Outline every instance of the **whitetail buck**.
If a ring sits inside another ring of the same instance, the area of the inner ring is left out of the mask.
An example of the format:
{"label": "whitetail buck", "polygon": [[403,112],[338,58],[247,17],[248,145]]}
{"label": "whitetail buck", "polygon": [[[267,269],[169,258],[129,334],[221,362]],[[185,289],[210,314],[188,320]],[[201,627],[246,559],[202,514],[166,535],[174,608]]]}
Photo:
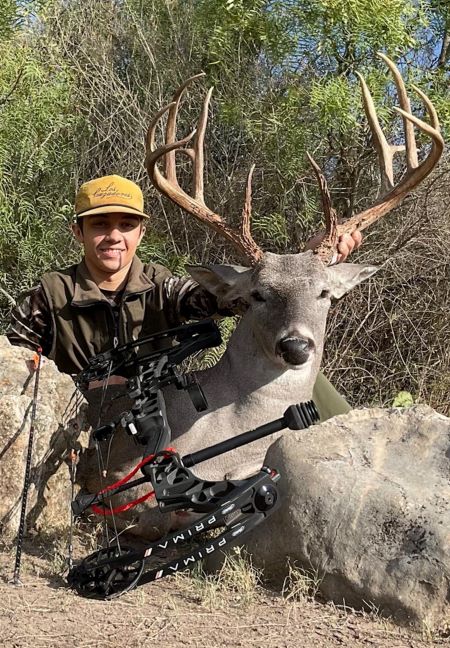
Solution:
{"label": "whitetail buck", "polygon": [[[327,315],[332,299],[338,298],[376,272],[376,267],[346,263],[329,266],[335,256],[339,236],[369,226],[395,207],[431,172],[441,156],[443,143],[435,110],[428,98],[415,87],[427,110],[431,125],[412,115],[402,78],[395,65],[385,55],[380,55],[391,70],[397,89],[401,108],[395,109],[404,117],[405,147],[389,145],[380,127],[370,93],[364,81],[360,76],[365,110],[379,158],[383,193],[374,205],[339,225],[325,181],[315,162],[310,158],[320,185],[326,228],[324,239],[314,251],[283,255],[262,252],[250,235],[251,195],[251,173],[248,182],[241,229],[233,229],[205,204],[203,188],[204,140],[211,89],[206,96],[196,131],[182,140],[176,141],[176,121],[180,100],[187,86],[201,75],[193,77],[177,90],[172,103],[161,109],[152,121],[148,131],[146,166],[151,180],[155,187],[183,209],[225,237],[247,261],[247,267],[224,265],[190,267],[189,271],[196,280],[217,296],[220,304],[244,313],[230,340],[226,352],[216,366],[197,374],[209,402],[209,410],[200,414],[191,406],[186,395],[175,390],[166,393],[167,410],[175,447],[181,456],[238,434],[281,416],[289,405],[311,399],[322,356]],[[248,475],[260,467],[273,437],[268,437],[245,447],[220,456],[196,467],[195,473],[208,479],[236,478]],[[131,466],[129,459],[136,460],[136,448],[124,433],[113,440],[113,465],[108,481],[112,481]],[[170,524],[170,515],[163,518],[156,511],[142,508],[140,513],[133,513],[136,534],[150,537],[165,531]],[[178,184],[175,157],[177,151],[190,157],[193,167],[192,196]],[[431,149],[419,165],[413,129],[414,125],[431,138]],[[406,148],[407,171],[398,183],[394,182],[393,155]],[[164,113],[168,113],[164,145],[155,146],[155,130]],[[98,482],[89,484],[91,492],[99,487]],[[164,173],[157,167],[160,160],[164,160]],[[185,147],[193,139],[192,149]]]}

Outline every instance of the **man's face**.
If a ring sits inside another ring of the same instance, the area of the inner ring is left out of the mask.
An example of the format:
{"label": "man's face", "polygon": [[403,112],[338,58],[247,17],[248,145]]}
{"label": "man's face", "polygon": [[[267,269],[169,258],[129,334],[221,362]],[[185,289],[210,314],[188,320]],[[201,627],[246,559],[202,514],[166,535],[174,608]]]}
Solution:
{"label": "man's face", "polygon": [[73,232],[78,241],[83,244],[86,261],[98,271],[109,274],[114,274],[130,264],[145,231],[140,218],[131,214],[121,213],[113,213],[84,216],[82,229],[77,225],[73,225]]}

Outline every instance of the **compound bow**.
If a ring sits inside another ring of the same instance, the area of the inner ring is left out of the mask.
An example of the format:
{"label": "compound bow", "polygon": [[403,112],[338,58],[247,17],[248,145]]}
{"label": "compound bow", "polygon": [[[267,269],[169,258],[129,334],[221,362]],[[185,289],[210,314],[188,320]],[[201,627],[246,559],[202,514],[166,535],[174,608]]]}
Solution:
{"label": "compound bow", "polygon": [[[107,599],[114,598],[142,584],[185,569],[253,529],[275,511],[280,502],[277,486],[280,474],[264,465],[258,473],[244,480],[207,481],[199,478],[189,469],[201,462],[286,428],[297,430],[304,429],[319,420],[313,401],[289,407],[282,417],[223,442],[181,457],[172,449],[168,449],[170,434],[161,389],[171,384],[187,391],[198,412],[207,409],[207,401],[200,386],[193,375],[181,373],[177,366],[196,351],[220,344],[221,336],[216,324],[209,319],[198,323],[177,327],[121,346],[93,357],[78,379],[80,386],[95,380],[104,380],[117,373],[127,377],[127,394],[134,402],[133,406],[116,420],[97,428],[93,433],[96,443],[109,439],[120,424],[144,449],[143,458],[127,476],[93,494],[79,494],[72,502],[73,515],[78,516],[91,507],[94,512],[106,515],[126,510],[153,495],[161,511],[190,511],[204,514],[186,529],[168,535],[139,549],[122,546],[118,540],[91,554],[69,570],[68,583],[81,595],[94,598]],[[153,490],[149,494],[114,509],[109,502],[113,496],[144,483],[150,483]],[[219,527],[220,532],[192,550],[192,543],[197,536]],[[180,556],[167,560],[167,555],[187,544],[191,546]],[[162,344],[168,348],[156,351],[153,346]],[[143,475],[131,480],[139,470]]]}

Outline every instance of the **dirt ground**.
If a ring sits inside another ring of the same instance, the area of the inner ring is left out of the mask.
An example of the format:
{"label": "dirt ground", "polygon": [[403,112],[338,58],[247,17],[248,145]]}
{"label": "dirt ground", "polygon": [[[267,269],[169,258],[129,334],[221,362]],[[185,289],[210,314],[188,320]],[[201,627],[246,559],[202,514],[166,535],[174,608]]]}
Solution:
{"label": "dirt ground", "polygon": [[240,584],[230,579],[225,583],[186,574],[142,586],[118,599],[106,602],[82,598],[67,588],[63,577],[64,557],[54,541],[35,540],[26,540],[22,557],[21,586],[15,586],[8,583],[13,571],[15,547],[5,547],[0,556],[0,645],[4,648],[47,648],[51,646],[69,648],[138,648],[187,646],[193,648],[244,647],[268,645],[274,648],[350,647],[411,648],[450,645],[449,636],[439,635],[424,627],[419,633],[397,627],[374,613],[357,613],[319,602],[292,590],[288,598],[256,583],[246,574],[239,574]]}

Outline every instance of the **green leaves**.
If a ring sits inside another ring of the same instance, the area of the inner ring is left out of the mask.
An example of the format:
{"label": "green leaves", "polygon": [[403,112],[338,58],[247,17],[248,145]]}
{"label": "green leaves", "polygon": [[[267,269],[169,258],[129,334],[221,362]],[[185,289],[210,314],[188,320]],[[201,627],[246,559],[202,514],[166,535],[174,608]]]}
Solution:
{"label": "green leaves", "polygon": [[341,69],[363,62],[365,55],[373,56],[374,52],[381,48],[391,53],[404,51],[414,46],[416,41],[415,34],[419,26],[423,27],[426,23],[426,14],[422,7],[422,3],[418,3],[406,0],[392,0],[388,2],[381,0],[301,0],[295,1],[279,0],[273,3],[275,12],[290,26],[288,31],[301,35],[297,42],[297,55],[312,58],[317,53],[330,58],[330,64],[334,60]]}
{"label": "green leaves", "polygon": [[17,5],[15,0],[0,0],[0,31],[2,38],[6,38],[10,35],[14,28],[15,22],[17,18]]}
{"label": "green leaves", "polygon": [[75,154],[73,143],[79,122],[73,108],[72,81],[70,74],[61,61],[56,62],[39,48],[30,36],[26,39],[17,36],[0,44],[0,97],[4,97],[0,104],[0,268],[5,274],[5,289],[15,295],[31,285],[45,270],[66,264],[78,256],[77,251],[69,246],[67,207],[73,190],[70,176]]}
{"label": "green leaves", "polygon": [[242,57],[245,61],[247,53],[256,56],[269,52],[273,60],[281,60],[286,51],[289,39],[278,22],[276,14],[267,0],[200,0],[196,13],[196,20],[207,47],[208,64],[221,67],[224,71],[230,65],[236,65]]}
{"label": "green leaves", "polygon": [[276,213],[272,213],[267,215],[262,215],[253,219],[252,230],[257,238],[262,242],[266,241],[271,247],[282,248],[289,243],[289,236],[287,230],[287,224],[284,214]]}
{"label": "green leaves", "polygon": [[361,109],[359,97],[356,97],[355,86],[350,84],[347,78],[341,76],[321,79],[313,81],[311,90],[310,101],[311,108],[317,111],[321,126],[327,130],[332,129],[348,133],[357,127],[357,116]]}
{"label": "green leaves", "polygon": [[414,403],[414,399],[411,393],[404,391],[400,391],[394,399],[392,403],[392,407],[411,407]]}

